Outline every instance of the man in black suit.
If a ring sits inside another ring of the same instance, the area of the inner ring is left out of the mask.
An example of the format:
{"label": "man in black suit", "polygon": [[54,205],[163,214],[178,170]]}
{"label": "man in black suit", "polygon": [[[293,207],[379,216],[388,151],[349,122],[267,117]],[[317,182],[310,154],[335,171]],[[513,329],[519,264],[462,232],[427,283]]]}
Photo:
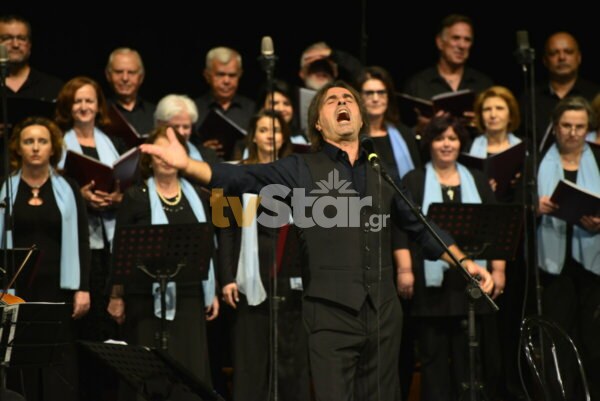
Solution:
{"label": "man in black suit", "polygon": [[[395,273],[392,260],[391,232],[400,228],[421,244],[425,254],[434,259],[441,258],[452,263],[450,258],[387,183],[378,189],[377,173],[368,165],[366,150],[360,146],[359,134],[368,128],[366,111],[357,92],[346,83],[339,81],[326,85],[318,91],[309,108],[309,128],[319,140],[314,145],[320,150],[311,154],[295,155],[267,164],[237,166],[226,164],[210,165],[189,160],[172,133],[168,148],[142,144],[142,151],[158,156],[164,161],[214,188],[223,188],[225,193],[259,192],[264,199],[275,191],[284,197],[291,195],[294,223],[301,229],[306,249],[306,262],[303,277],[304,296],[303,315],[308,334],[310,364],[317,401],[367,401],[399,399],[398,359],[402,321],[402,311],[394,283]],[[494,285],[488,271],[468,259],[454,243],[450,248],[469,271],[482,277],[481,286],[488,293]],[[260,215],[257,222],[267,225],[269,217]],[[445,233],[436,229],[448,244],[453,240]],[[289,220],[280,214],[280,223],[285,224]],[[218,209],[217,198],[212,209]]]}

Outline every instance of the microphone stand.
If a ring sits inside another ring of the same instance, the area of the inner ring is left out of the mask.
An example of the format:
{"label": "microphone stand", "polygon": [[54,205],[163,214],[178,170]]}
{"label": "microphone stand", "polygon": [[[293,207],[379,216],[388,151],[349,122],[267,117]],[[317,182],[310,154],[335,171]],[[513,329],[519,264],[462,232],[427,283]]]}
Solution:
{"label": "microphone stand", "polygon": [[487,303],[491,306],[494,312],[498,311],[499,309],[495,302],[486,293],[482,291],[477,280],[469,274],[466,269],[437,233],[432,227],[420,210],[396,184],[392,177],[386,172],[380,164],[378,156],[374,153],[370,153],[368,159],[371,165],[379,175],[381,175],[391,186],[409,208],[412,213],[424,226],[429,233],[433,236],[435,240],[444,250],[448,254],[467,282],[467,293],[469,302],[468,315],[469,358],[470,368],[469,383],[468,387],[471,401],[477,401],[477,392],[482,390],[482,384],[477,380],[476,367],[476,353],[478,346],[475,327],[475,311],[474,306],[477,299],[483,297]]}
{"label": "microphone stand", "polygon": [[[271,319],[273,323],[272,330],[269,330],[271,339],[272,348],[270,368],[270,378],[269,383],[271,383],[273,391],[273,401],[278,401],[278,330],[279,308],[279,302],[285,300],[278,295],[278,275],[277,256],[277,241],[276,239],[271,253],[272,257],[272,273],[269,274],[269,285],[271,286],[270,313]],[[272,112],[271,123],[271,140],[272,148],[271,161],[276,161],[278,158],[278,152],[276,146],[276,140],[275,123],[276,121],[274,105],[274,74],[276,58],[274,54],[269,56],[262,54],[259,58],[266,75],[266,88],[267,98],[271,99],[269,110]],[[278,238],[278,232],[275,228],[275,238]]]}
{"label": "microphone stand", "polygon": [[[525,233],[524,247],[526,266],[532,268],[535,282],[536,310],[538,316],[542,316],[543,311],[542,302],[542,294],[543,290],[540,279],[537,256],[537,206],[539,202],[537,191],[537,171],[540,148],[537,143],[537,131],[535,89],[535,50],[527,45],[523,47],[519,46],[515,54],[516,59],[522,70],[524,98],[529,99],[524,108],[524,115],[525,137],[527,141],[527,150],[523,181],[523,193]],[[540,346],[540,353],[541,367],[545,366],[545,361],[542,332],[539,336]],[[517,360],[521,381],[521,385],[527,394],[527,390],[521,372],[520,352]],[[528,279],[531,274],[527,274]]]}

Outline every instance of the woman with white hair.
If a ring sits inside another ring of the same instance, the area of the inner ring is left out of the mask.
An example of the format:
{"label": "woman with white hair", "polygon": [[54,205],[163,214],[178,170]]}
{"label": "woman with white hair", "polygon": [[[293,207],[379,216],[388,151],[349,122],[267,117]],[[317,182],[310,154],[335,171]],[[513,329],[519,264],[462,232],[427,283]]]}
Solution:
{"label": "woman with white hair", "polygon": [[181,135],[185,138],[189,150],[189,154],[192,159],[210,162],[218,161],[216,153],[211,149],[192,143],[191,139],[194,126],[198,119],[199,114],[195,104],[187,95],[169,94],[161,99],[157,105],[154,115],[155,126],[167,125],[171,126]]}

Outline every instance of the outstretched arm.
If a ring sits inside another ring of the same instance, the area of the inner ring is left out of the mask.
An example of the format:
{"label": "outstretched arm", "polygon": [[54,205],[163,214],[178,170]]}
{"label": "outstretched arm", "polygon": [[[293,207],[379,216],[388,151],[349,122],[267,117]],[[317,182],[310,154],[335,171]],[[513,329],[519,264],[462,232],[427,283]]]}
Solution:
{"label": "outstretched arm", "polygon": [[192,177],[200,182],[207,185],[212,176],[212,171],[208,163],[194,160],[189,158],[183,146],[179,142],[176,137],[173,129],[169,127],[166,132],[169,146],[160,146],[153,144],[144,144],[140,145],[140,150],[144,153],[157,157],[167,164],[182,171],[186,175]]}
{"label": "outstretched arm", "polygon": [[[479,283],[482,290],[489,294],[493,291],[494,282],[491,275],[487,269],[477,264],[473,260],[466,258],[462,263],[462,264],[472,276],[480,276],[480,281]],[[449,246],[449,250],[460,260],[465,259],[465,254],[454,244]],[[454,263],[453,259],[446,253],[444,253],[441,258],[443,260],[452,266]]]}

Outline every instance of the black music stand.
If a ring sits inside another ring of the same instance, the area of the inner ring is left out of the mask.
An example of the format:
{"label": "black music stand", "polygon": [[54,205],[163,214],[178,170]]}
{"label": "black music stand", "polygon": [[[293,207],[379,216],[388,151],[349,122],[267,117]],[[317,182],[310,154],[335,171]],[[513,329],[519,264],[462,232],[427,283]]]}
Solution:
{"label": "black music stand", "polygon": [[65,303],[39,303],[32,302],[9,305],[0,305],[1,320],[0,327],[0,368],[2,372],[2,382],[0,390],[0,399],[20,399],[18,394],[6,389],[6,368],[13,368],[48,367],[59,363],[60,353],[59,347],[66,345],[68,341],[67,328],[64,322],[70,319],[71,308]]}
{"label": "black music stand", "polygon": [[[518,204],[474,204],[434,203],[429,206],[428,217],[444,230],[448,231],[461,246],[464,252],[472,258],[489,260],[493,259],[506,260],[514,260],[521,235],[523,222],[522,206]],[[468,334],[469,356],[469,383],[463,383],[463,393],[460,399],[469,399],[473,401],[479,399],[488,399],[484,391],[483,383],[479,380],[476,362],[479,345],[476,334],[475,317],[475,303],[482,295],[481,290],[469,283],[466,290],[468,301]]]}
{"label": "black music stand", "polygon": [[113,370],[136,392],[147,400],[158,401],[225,401],[222,397],[207,385],[202,382],[163,351],[148,348],[143,346],[99,343],[80,341],[81,346]]}
{"label": "black music stand", "polygon": [[136,289],[144,293],[151,293],[152,280],[159,283],[161,306],[160,331],[157,335],[157,345],[163,350],[168,350],[168,337],[166,329],[166,293],[168,281],[175,280],[182,283],[191,282],[199,282],[207,278],[209,263],[213,253],[214,245],[212,231],[208,223],[197,223],[193,224],[173,224],[118,227],[113,244],[113,258],[114,280],[115,284],[126,284],[128,289]]}
{"label": "black music stand", "polygon": [[432,203],[429,207],[427,216],[441,228],[450,233],[466,254],[473,258],[490,260],[494,259],[509,260],[514,260],[519,242],[521,238],[523,223],[522,205],[516,204],[476,204]]}

